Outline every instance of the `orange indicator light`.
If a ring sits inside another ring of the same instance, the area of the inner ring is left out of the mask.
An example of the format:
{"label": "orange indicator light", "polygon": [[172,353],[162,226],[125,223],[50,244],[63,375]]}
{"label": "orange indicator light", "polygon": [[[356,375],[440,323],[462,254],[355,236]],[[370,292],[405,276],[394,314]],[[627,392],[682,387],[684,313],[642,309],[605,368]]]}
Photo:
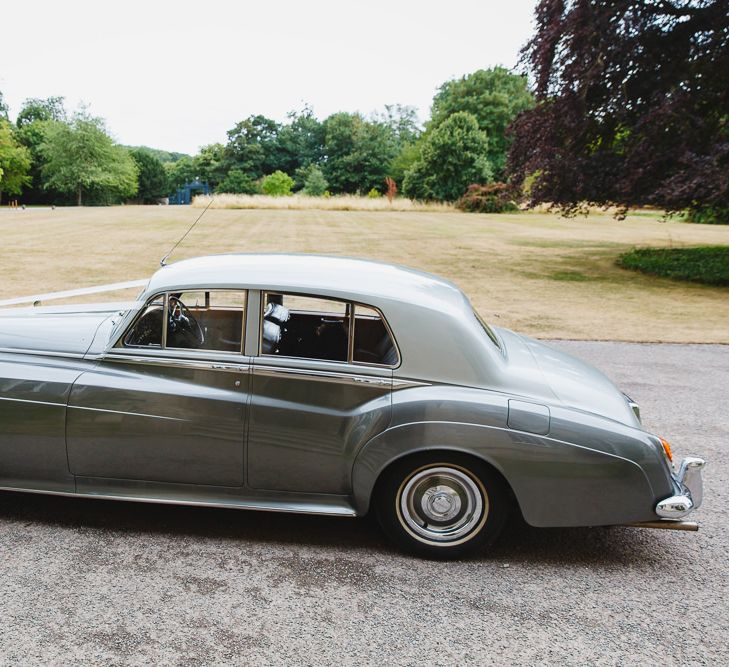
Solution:
{"label": "orange indicator light", "polygon": [[663,438],[659,438],[662,445],[665,453],[667,457],[671,463],[673,461],[673,457],[670,444]]}

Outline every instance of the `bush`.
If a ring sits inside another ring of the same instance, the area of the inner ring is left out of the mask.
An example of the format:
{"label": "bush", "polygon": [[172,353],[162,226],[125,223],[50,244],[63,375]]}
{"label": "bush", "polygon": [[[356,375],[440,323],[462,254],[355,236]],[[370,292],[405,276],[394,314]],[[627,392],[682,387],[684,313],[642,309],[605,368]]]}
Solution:
{"label": "bush", "polygon": [[729,286],[729,246],[701,246],[689,248],[649,248],[635,249],[619,256],[616,262],[619,267],[673,279],[700,283],[717,286]]}
{"label": "bush", "polygon": [[516,202],[516,190],[509,184],[497,182],[485,185],[475,184],[468,186],[466,192],[456,203],[456,207],[467,212],[490,213],[497,213],[510,212],[518,210],[518,206]]}
{"label": "bush", "polygon": [[282,171],[278,170],[263,178],[261,182],[261,191],[265,194],[271,196],[286,196],[290,195],[295,181],[289,175]]}
{"label": "bush", "polygon": [[685,220],[692,223],[709,224],[729,224],[729,208],[725,207],[703,206],[697,206],[687,210],[685,216]]}
{"label": "bush", "polygon": [[328,183],[321,169],[317,166],[313,166],[308,169],[308,173],[304,181],[303,194],[310,196],[324,196],[327,191]]}
{"label": "bush", "polygon": [[382,195],[381,194],[377,189],[373,188],[367,193],[367,197],[371,199],[375,199],[380,197]]}
{"label": "bush", "polygon": [[259,188],[257,182],[247,173],[239,169],[235,168],[230,170],[223,180],[217,186],[215,190],[220,193],[239,194],[245,194],[247,195],[259,193]]}

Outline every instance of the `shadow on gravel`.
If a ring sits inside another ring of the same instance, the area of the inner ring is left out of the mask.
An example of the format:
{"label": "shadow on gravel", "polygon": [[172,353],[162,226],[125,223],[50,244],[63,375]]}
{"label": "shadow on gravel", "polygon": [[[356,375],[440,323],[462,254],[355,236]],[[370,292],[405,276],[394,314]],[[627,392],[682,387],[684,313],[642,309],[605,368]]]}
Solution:
{"label": "shadow on gravel", "polygon": [[[95,531],[106,534],[127,534],[131,538],[143,535],[155,536],[194,537],[202,539],[244,540],[253,543],[284,546],[335,547],[341,551],[374,551],[393,555],[397,553],[387,542],[373,518],[353,519],[209,508],[121,502],[2,492],[0,496],[0,522],[10,526],[21,524],[26,527]],[[602,564],[612,566],[644,564],[651,569],[665,560],[676,561],[675,544],[669,546],[667,532],[616,527],[604,528],[536,529],[528,525],[519,517],[512,517],[500,539],[488,552],[467,559],[472,562],[482,560],[500,562],[552,565],[567,564]]]}

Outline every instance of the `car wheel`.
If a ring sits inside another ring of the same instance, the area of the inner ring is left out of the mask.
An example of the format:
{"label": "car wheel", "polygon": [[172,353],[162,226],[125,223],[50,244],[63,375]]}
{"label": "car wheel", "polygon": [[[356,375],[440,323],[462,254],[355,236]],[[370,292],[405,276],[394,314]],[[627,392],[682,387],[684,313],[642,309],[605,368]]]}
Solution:
{"label": "car wheel", "polygon": [[502,478],[486,465],[472,459],[451,454],[437,454],[407,460],[394,466],[386,472],[377,489],[374,501],[377,517],[385,533],[399,546],[410,553],[433,558],[456,558],[490,545],[502,530],[508,514],[508,493]]}

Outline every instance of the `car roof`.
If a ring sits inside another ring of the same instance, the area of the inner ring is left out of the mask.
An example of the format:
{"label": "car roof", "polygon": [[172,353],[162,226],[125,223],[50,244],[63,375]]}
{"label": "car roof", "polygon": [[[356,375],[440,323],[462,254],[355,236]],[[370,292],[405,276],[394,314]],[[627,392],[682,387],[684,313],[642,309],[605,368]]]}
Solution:
{"label": "car roof", "polygon": [[368,303],[386,300],[436,308],[448,306],[462,308],[465,297],[456,285],[435,275],[397,265],[355,258],[312,254],[241,253],[206,256],[179,261],[163,267],[153,275],[146,289],[147,295],[179,289],[204,288],[243,288],[310,293]]}

